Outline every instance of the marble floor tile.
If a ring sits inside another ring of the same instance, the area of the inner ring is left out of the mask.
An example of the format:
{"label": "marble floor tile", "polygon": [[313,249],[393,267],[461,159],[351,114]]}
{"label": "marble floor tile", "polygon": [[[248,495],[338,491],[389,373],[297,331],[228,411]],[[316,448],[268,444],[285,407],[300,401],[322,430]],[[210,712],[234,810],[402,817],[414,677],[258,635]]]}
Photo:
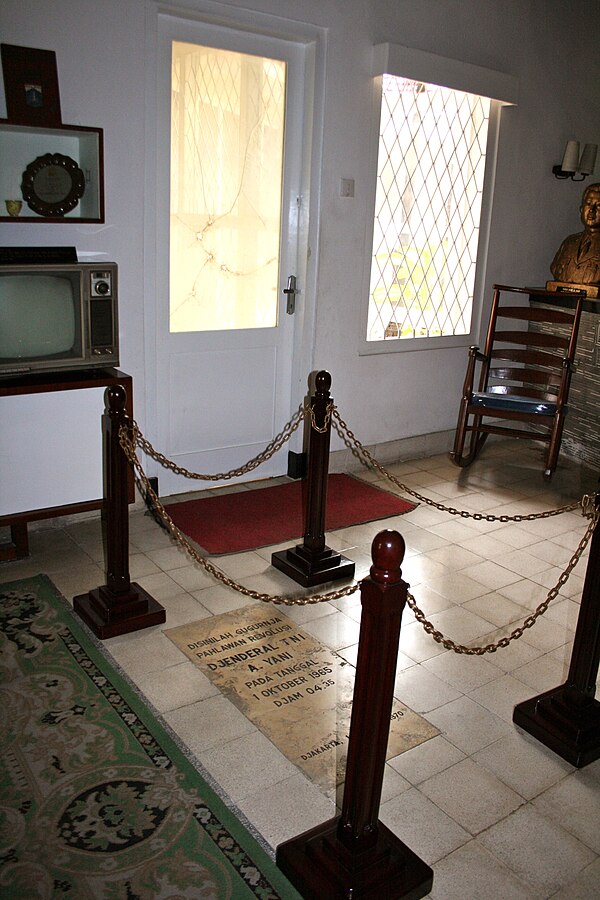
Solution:
{"label": "marble floor tile", "polygon": [[165,635],[159,625],[136,632],[131,635],[121,635],[104,641],[104,645],[116,661],[133,679],[137,681],[147,674],[181,663],[183,658],[181,653]]}
{"label": "marble floor tile", "polygon": [[[295,774],[271,786],[265,787],[238,800],[236,804],[273,850],[280,844],[334,817],[336,813],[335,803],[324,796],[318,788],[302,775]],[[289,815],[290,797],[293,797],[294,816]]]}
{"label": "marble floor tile", "polygon": [[597,859],[579,873],[576,877],[557,892],[552,895],[553,900],[591,900],[599,895],[600,877],[600,859]]}
{"label": "marble floor tile", "polygon": [[464,753],[442,736],[438,735],[418,746],[410,749],[388,761],[388,764],[413,785],[418,785],[432,776],[448,768],[465,757]]}
{"label": "marble floor tile", "polygon": [[527,800],[531,800],[563,779],[572,772],[572,766],[519,728],[473,754],[472,759],[493,773],[501,780]]}
{"label": "marble floor tile", "polygon": [[462,696],[457,699],[429,712],[427,716],[428,721],[435,725],[448,740],[466,754],[472,754],[512,731],[512,725],[467,696]]}
{"label": "marble floor tile", "polygon": [[161,570],[167,572],[171,570],[186,567],[190,565],[190,558],[183,548],[178,545],[168,547],[159,549],[148,552],[147,557]]}
{"label": "marble floor tile", "polygon": [[460,692],[447,683],[426,670],[414,666],[397,673],[395,683],[394,695],[403,703],[418,713],[425,713],[460,697]]}
{"label": "marble floor tile", "polygon": [[445,652],[444,647],[440,644],[433,641],[431,637],[427,635],[420,624],[416,622],[412,622],[402,626],[400,637],[400,650],[407,656],[416,662],[420,662],[431,657]]}
{"label": "marble floor tile", "polygon": [[558,823],[596,853],[600,854],[600,800],[598,792],[598,782],[588,776],[585,769],[574,772],[536,798],[533,805],[538,812]]}
{"label": "marble floor tile", "polygon": [[164,712],[164,718],[168,725],[172,728],[193,754],[199,757],[202,752],[215,747],[217,755],[232,742],[245,735],[257,733],[254,725],[225,698],[217,693],[204,699]]}
{"label": "marble floor tile", "polygon": [[532,688],[519,681],[510,674],[505,674],[500,678],[486,684],[470,692],[469,696],[474,700],[508,722],[512,722],[512,718],[515,705],[537,694]]}
{"label": "marble floor tile", "polygon": [[[403,611],[394,694],[441,733],[387,761],[379,818],[435,870],[431,898],[469,900],[585,900],[600,898],[600,759],[578,771],[512,723],[513,705],[563,681],[570,662],[589,550],[589,546],[546,613],[518,639],[484,656],[455,655],[425,631],[408,605]],[[215,558],[211,561],[243,589],[237,591],[206,574],[140,507],[130,511],[130,575],[166,607],[167,623],[103,642],[104,648],[206,770],[234,811],[236,807],[269,848],[334,815],[334,799],[342,800],[344,785],[328,792],[307,779],[164,634],[164,630],[261,602],[244,591],[285,597],[288,602],[277,609],[355,666],[362,603],[358,589],[336,600],[294,605],[298,598],[327,591],[331,584],[309,592],[271,567],[271,554],[291,543]],[[536,513],[565,505],[597,486],[597,475],[563,459],[549,484],[540,477],[540,450],[523,442],[489,440],[480,458],[469,469],[457,469],[444,454],[388,464],[404,488],[377,473],[361,472],[360,477],[410,498],[413,487],[429,499],[406,515],[327,533],[326,544],[356,560],[358,579],[368,574],[372,538],[385,527],[400,531],[407,544],[401,571],[417,604],[441,632],[458,643],[493,643],[506,636],[543,602],[577,549],[587,526],[579,510],[546,518],[513,522],[456,517],[433,504],[491,516]],[[31,558],[0,564],[0,583],[45,571],[68,599],[105,583],[103,536],[98,514],[30,524]],[[226,485],[224,492],[244,491],[276,483]]]}
{"label": "marble floor tile", "polygon": [[491,623],[461,606],[456,606],[434,614],[428,618],[438,631],[451,640],[465,644],[470,644],[489,632]]}
{"label": "marble floor tile", "polygon": [[145,695],[159,712],[166,713],[181,707],[189,706],[210,696],[218,695],[218,689],[194,664],[186,660],[168,668],[149,673],[144,677],[141,686]]}
{"label": "marble floor tile", "polygon": [[303,629],[327,646],[336,651],[357,643],[359,637],[360,623],[344,613],[337,611],[329,615],[317,618],[307,622],[303,625]]}
{"label": "marble floor tile", "polygon": [[225,743],[221,740],[212,742],[212,748],[199,753],[200,761],[234,801],[238,802],[297,774],[297,768],[283,756],[267,738],[256,730]]}
{"label": "marble floor tile", "polygon": [[497,591],[492,591],[481,596],[465,602],[463,607],[499,627],[505,627],[512,623],[521,623],[528,613],[521,605],[510,600]]}
{"label": "marble floor tile", "polygon": [[[465,568],[462,570],[464,575],[482,584],[490,590],[496,590],[520,579],[515,571],[511,571],[505,565],[505,561],[510,554],[506,553],[499,557],[502,563],[487,560]],[[544,564],[540,564],[542,568]]]}
{"label": "marble floor tile", "polygon": [[465,759],[437,774],[419,785],[420,790],[462,827],[474,836],[506,816],[523,804],[523,798],[489,771],[479,766],[471,759]]}
{"label": "marble floor tile", "polygon": [[489,659],[482,656],[472,656],[457,654],[451,650],[424,661],[423,666],[438,677],[465,694],[484,684],[499,677],[499,669]]}
{"label": "marble floor tile", "polygon": [[412,788],[380,806],[380,820],[405,844],[424,861],[430,865],[470,840],[470,834],[464,829],[421,792]]}
{"label": "marble floor tile", "polygon": [[455,603],[461,604],[468,600],[481,595],[487,591],[481,584],[468,577],[463,572],[459,572],[441,577],[427,577],[424,579],[426,584],[441,595],[450,599]]}
{"label": "marble floor tile", "polygon": [[[510,672],[543,654],[540,650],[527,643],[524,637],[521,637],[512,641],[508,646],[498,648],[494,653],[490,654],[490,659],[496,667],[506,672]],[[511,627],[500,629],[492,639],[496,641],[499,636],[506,636],[510,634]],[[523,623],[520,620],[519,625]]]}
{"label": "marble floor tile", "polygon": [[530,805],[526,805],[500,821],[479,836],[479,842],[500,861],[511,869],[517,876],[546,897],[550,896],[572,880],[595,859],[594,853],[554,821],[541,815]]}
{"label": "marble floor tile", "polygon": [[517,574],[523,577],[532,577],[544,571],[548,568],[548,564],[551,563],[555,566],[559,565],[559,553],[555,558],[548,560],[542,559],[539,555],[532,552],[530,546],[525,550],[519,549],[515,549],[502,556],[501,561],[503,566]]}
{"label": "marble floor tile", "polygon": [[511,671],[512,676],[532,688],[535,694],[546,691],[565,682],[568,672],[567,667],[558,659],[546,654]]}
{"label": "marble floor tile", "polygon": [[433,888],[429,896],[433,900],[473,900],[481,898],[488,900],[531,900],[535,896],[541,896],[532,893],[530,888],[517,877],[474,839],[445,857],[435,867]]}
{"label": "marble floor tile", "polygon": [[443,565],[448,569],[458,571],[477,564],[483,562],[483,557],[457,544],[450,544],[431,551],[427,555],[428,559],[438,562]]}

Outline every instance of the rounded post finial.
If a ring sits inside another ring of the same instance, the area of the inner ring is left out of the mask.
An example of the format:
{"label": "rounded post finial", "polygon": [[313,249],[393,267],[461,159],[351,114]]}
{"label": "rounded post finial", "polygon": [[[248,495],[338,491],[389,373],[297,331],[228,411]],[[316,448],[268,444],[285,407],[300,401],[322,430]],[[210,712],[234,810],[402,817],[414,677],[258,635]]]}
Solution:
{"label": "rounded post finial", "polygon": [[104,396],[106,410],[112,414],[115,415],[121,416],[125,414],[126,399],[127,399],[126,392],[123,386],[119,385],[113,385],[106,388]]}
{"label": "rounded post finial", "polygon": [[406,546],[405,542],[401,535],[395,530],[387,529],[378,533],[374,539],[371,548],[373,564],[370,571],[371,578],[378,583],[395,583],[401,580],[401,572],[400,567],[404,557]]}
{"label": "rounded post finial", "polygon": [[328,395],[330,390],[332,381],[331,374],[325,370],[317,372],[315,379],[315,384],[316,392],[321,395]]}

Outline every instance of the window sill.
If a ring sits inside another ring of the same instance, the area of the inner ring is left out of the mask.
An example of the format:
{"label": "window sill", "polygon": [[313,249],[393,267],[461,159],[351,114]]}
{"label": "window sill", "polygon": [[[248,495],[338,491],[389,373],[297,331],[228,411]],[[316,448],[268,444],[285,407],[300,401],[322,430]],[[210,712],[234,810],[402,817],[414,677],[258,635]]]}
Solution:
{"label": "window sill", "polygon": [[467,348],[477,341],[473,334],[448,336],[433,338],[391,339],[376,341],[362,341],[359,347],[359,356],[389,353],[444,350],[446,349]]}

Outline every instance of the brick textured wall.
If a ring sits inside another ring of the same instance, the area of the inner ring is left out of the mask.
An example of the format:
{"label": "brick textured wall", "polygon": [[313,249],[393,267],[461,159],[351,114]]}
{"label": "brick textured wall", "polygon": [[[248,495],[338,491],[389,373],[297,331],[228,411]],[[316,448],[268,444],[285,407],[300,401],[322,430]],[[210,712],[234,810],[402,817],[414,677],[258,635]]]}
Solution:
{"label": "brick textured wall", "polygon": [[[598,313],[583,311],[578,337],[576,357],[576,368],[572,378],[561,449],[562,454],[588,464],[600,470],[600,301],[598,301]],[[540,325],[539,329],[544,331],[557,330],[567,333],[566,327]],[[544,308],[544,304],[533,301],[533,305]]]}

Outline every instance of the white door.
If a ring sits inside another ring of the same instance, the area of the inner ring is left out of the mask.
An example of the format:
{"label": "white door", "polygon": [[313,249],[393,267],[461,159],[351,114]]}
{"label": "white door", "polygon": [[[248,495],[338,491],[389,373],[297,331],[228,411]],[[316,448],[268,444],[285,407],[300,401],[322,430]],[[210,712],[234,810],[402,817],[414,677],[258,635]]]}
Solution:
{"label": "white door", "polygon": [[[298,226],[303,160],[304,47],[300,44],[192,22],[175,28],[171,20],[159,33],[159,84],[170,85],[170,96],[159,94],[157,164],[158,173],[157,220],[156,407],[158,448],[171,460],[191,471],[210,474],[237,469],[263,449],[293,415],[291,389],[295,320],[285,289],[289,276],[298,276]],[[158,473],[161,496],[214,485],[193,481],[161,468]],[[241,480],[285,474],[288,446]]]}

